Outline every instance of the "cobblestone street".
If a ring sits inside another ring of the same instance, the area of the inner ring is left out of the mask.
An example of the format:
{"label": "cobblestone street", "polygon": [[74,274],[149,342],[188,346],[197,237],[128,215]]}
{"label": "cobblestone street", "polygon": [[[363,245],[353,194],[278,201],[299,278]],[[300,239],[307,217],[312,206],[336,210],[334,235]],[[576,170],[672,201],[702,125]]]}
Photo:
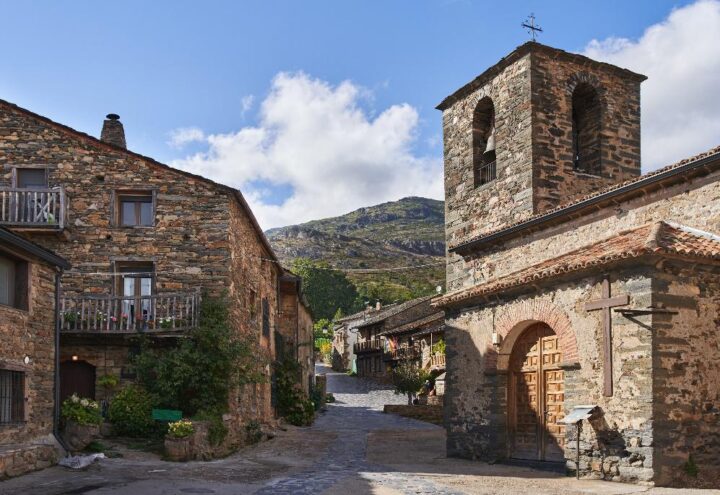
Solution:
{"label": "cobblestone street", "polygon": [[597,481],[578,481],[560,475],[523,468],[445,458],[444,429],[430,424],[382,413],[383,404],[403,404],[406,399],[383,386],[318,367],[318,372],[328,372],[328,390],[337,398],[310,428],[289,428],[270,441],[243,450],[225,459],[209,462],[171,463],[152,458],[106,459],[84,471],[75,472],[56,467],[0,483],[0,494],[15,495],[87,495],[275,494],[378,495],[415,494],[627,494],[632,493],[673,494],[677,493],[720,494],[716,491],[662,489]]}

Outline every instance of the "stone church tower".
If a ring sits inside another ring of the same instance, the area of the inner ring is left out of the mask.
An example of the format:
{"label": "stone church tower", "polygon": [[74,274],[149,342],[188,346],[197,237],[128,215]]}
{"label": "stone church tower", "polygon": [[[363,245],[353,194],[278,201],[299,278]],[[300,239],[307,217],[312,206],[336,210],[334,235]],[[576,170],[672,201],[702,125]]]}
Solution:
{"label": "stone church tower", "polygon": [[[532,215],[550,210],[562,204],[600,189],[640,175],[640,84],[646,77],[618,67],[533,42],[527,42],[470,82],[443,100],[437,108],[443,111],[447,242],[451,246],[462,246],[478,236],[511,225]],[[449,273],[449,289],[458,288],[463,284]]]}

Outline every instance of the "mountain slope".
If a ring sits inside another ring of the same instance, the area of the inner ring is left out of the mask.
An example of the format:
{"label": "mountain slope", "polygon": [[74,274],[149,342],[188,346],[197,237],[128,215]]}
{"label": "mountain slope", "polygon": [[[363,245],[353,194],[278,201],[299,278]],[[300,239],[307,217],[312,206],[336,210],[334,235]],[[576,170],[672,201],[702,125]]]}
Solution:
{"label": "mountain slope", "polygon": [[444,284],[444,202],[435,200],[416,197],[408,197],[398,201],[362,208],[342,216],[313,221],[302,224],[268,230],[267,235],[282,262],[289,263],[295,258],[301,257],[328,262],[332,266],[342,269],[374,269],[437,264],[433,266],[409,270],[364,274],[353,272],[348,274],[362,295],[369,299],[381,299],[387,302],[407,299],[431,293],[436,285]]}

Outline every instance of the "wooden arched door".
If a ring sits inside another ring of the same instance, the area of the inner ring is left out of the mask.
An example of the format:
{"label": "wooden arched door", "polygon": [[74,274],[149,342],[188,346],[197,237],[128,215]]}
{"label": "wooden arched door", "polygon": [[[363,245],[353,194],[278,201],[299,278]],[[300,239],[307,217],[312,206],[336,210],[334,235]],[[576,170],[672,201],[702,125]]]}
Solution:
{"label": "wooden arched door", "polygon": [[523,332],[514,345],[510,360],[509,393],[509,422],[510,454],[512,458],[559,462],[564,461],[565,426],[560,420],[564,418],[564,376],[561,368],[562,354],[558,344],[558,337],[549,326],[543,323],[537,323],[532,325]]}
{"label": "wooden arched door", "polygon": [[80,398],[88,398],[95,399],[95,388],[96,370],[94,366],[85,361],[66,361],[61,363],[60,368],[60,398],[61,402],[73,394],[77,394]]}

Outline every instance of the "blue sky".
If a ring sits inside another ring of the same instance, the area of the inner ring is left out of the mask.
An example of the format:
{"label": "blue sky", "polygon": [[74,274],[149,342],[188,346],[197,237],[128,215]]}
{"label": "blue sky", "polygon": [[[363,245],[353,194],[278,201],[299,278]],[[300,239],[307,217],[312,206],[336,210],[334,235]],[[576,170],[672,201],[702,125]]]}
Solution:
{"label": "blue sky", "polygon": [[[595,39],[596,57],[633,63],[648,28],[666,25],[672,10],[691,5],[691,1],[497,2],[450,0],[425,1],[262,1],[159,2],[109,2],[3,1],[0,46],[4,47],[0,65],[0,97],[96,136],[106,112],[120,113],[131,149],[240,187],[246,193],[265,227],[341,213],[366,204],[416,193],[438,196],[441,179],[440,113],[433,108],[440,100],[529,38],[519,24],[533,11],[544,31],[539,41],[571,51],[588,51]],[[358,125],[350,139],[358,138],[353,148],[344,149],[331,140],[347,139],[340,132],[308,144],[308,136],[325,134],[317,120],[302,125],[302,117],[315,111],[343,113],[336,125]],[[306,179],[316,184],[325,176],[333,179],[350,174],[352,181],[335,194],[302,182]],[[387,187],[377,187],[378,178],[401,162],[413,172],[411,177],[398,166],[401,176]],[[377,148],[378,152],[331,170],[349,154],[363,154],[365,148]],[[423,183],[433,182],[432,187],[405,187],[403,177]],[[290,123],[272,112],[285,112],[296,117]],[[292,127],[298,127],[288,139],[277,138]],[[305,108],[301,105],[317,98],[318,106]],[[384,152],[384,136],[393,141]],[[703,2],[715,9],[718,2]]]}

